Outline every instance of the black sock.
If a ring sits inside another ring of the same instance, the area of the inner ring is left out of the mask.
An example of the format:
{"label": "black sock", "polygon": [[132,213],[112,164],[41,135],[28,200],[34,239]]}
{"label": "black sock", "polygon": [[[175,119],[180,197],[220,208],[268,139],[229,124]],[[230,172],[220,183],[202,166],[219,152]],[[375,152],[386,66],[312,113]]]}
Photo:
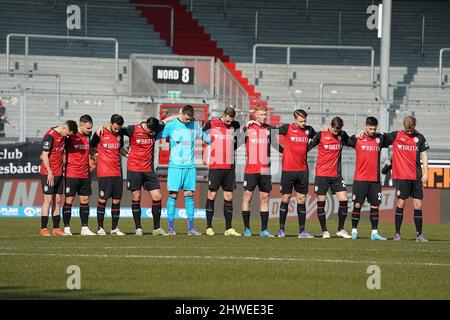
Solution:
{"label": "black sock", "polygon": [[379,208],[372,208],[371,206],[370,213],[370,218],[372,230],[376,230],[378,229],[379,215]]}
{"label": "black sock", "polygon": [[97,215],[98,229],[103,228],[104,228],[104,223],[105,209],[106,203],[104,203],[98,202],[97,207]]}
{"label": "black sock", "polygon": [[339,219],[338,226],[338,231],[344,229],[345,221],[347,216],[348,210],[348,201],[339,201],[338,218]]}
{"label": "black sock", "polygon": [[135,229],[142,228],[141,223],[141,207],[140,200],[138,201],[133,201],[132,199],[132,212],[135,225]]}
{"label": "black sock", "polygon": [[260,212],[261,222],[261,231],[266,230],[268,227],[269,212],[267,211],[262,211]]}
{"label": "black sock", "polygon": [[82,226],[83,227],[87,227],[88,225],[90,208],[89,207],[89,203],[80,203],[80,218]]}
{"label": "black sock", "polygon": [[299,233],[301,233],[305,230],[306,218],[306,204],[297,204],[298,226],[299,224]]}
{"label": "black sock", "polygon": [[60,225],[60,215],[54,216],[56,215],[52,215],[53,227],[53,229],[58,229]]}
{"label": "black sock", "polygon": [[325,201],[317,201],[317,214],[320,224],[322,231],[327,231],[326,222],[325,203]]}
{"label": "black sock", "polygon": [[232,226],[233,206],[233,202],[231,201],[224,200],[224,211],[225,225],[225,229],[227,230],[231,228]]}
{"label": "black sock", "polygon": [[212,223],[214,212],[214,208],[215,200],[207,199],[206,204],[206,212],[207,224],[207,228],[212,228]]}
{"label": "black sock", "polygon": [[395,211],[395,225],[396,233],[400,233],[401,225],[402,225],[403,215],[403,208],[401,208],[397,207]]}
{"label": "black sock", "polygon": [[69,227],[70,225],[71,216],[72,212],[72,204],[66,203],[64,203],[63,210],[63,219],[64,227]]}
{"label": "black sock", "polygon": [[111,211],[112,219],[112,230],[116,229],[118,226],[118,224],[120,216],[120,202],[116,204],[114,203],[112,203]]}
{"label": "black sock", "polygon": [[49,217],[47,216],[41,216],[41,229],[47,228]]}
{"label": "black sock", "polygon": [[422,214],[422,210],[416,210],[415,208],[414,213],[414,220],[416,228],[416,232],[417,236],[421,235],[422,233],[423,218]]}
{"label": "black sock", "polygon": [[161,200],[153,200],[152,207],[152,214],[153,218],[154,230],[158,229],[160,228],[161,210]]}
{"label": "black sock", "polygon": [[281,201],[279,212],[279,219],[280,229],[284,230],[285,229],[285,225],[288,212],[289,203],[288,203]]}
{"label": "black sock", "polygon": [[354,206],[353,208],[352,217],[352,228],[356,229],[358,226],[359,220],[360,222],[360,216],[361,208],[362,207],[358,208]]}
{"label": "black sock", "polygon": [[242,211],[242,214],[245,228],[250,228],[250,211]]}

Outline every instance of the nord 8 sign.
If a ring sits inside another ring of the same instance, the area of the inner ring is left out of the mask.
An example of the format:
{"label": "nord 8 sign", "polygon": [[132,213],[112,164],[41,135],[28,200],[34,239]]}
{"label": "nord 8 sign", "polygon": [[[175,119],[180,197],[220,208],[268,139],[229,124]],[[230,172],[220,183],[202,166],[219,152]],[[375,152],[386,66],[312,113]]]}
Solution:
{"label": "nord 8 sign", "polygon": [[153,81],[156,83],[182,84],[194,84],[194,68],[188,67],[175,67],[157,66],[153,66]]}

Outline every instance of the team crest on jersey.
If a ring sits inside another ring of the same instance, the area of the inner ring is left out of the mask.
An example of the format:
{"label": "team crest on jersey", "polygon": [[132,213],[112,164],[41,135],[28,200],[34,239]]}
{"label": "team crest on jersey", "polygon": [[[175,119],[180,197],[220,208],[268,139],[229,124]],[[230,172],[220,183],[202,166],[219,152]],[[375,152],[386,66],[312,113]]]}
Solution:
{"label": "team crest on jersey", "polygon": [[66,193],[69,193],[70,191],[70,187],[66,187]]}
{"label": "team crest on jersey", "polygon": [[420,142],[419,141],[418,137],[414,137],[414,142],[416,143]]}
{"label": "team crest on jersey", "polygon": [[100,195],[102,198],[105,194],[104,191],[100,191]]}

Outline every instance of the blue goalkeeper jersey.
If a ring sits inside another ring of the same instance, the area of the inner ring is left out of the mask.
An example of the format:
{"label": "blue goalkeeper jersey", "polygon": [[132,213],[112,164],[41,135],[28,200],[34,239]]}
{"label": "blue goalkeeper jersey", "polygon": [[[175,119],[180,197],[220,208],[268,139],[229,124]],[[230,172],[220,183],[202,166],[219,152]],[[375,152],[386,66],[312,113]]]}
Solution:
{"label": "blue goalkeeper jersey", "polygon": [[198,123],[194,120],[190,121],[187,125],[178,119],[174,119],[166,124],[162,132],[162,138],[169,138],[170,153],[169,160],[169,166],[173,168],[195,168],[195,154],[194,150],[196,137],[200,137],[206,144],[210,144],[210,139],[201,129]]}

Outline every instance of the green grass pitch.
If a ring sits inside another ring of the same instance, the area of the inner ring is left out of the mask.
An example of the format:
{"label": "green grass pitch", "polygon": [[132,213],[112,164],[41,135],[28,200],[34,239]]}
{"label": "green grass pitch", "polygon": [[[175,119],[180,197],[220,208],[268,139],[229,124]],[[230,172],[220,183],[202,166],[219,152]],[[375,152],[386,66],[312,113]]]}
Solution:
{"label": "green grass pitch", "polygon": [[[152,220],[143,219],[145,235],[141,237],[134,236],[133,219],[122,219],[120,223],[121,230],[129,233],[123,237],[79,237],[80,224],[78,219],[72,219],[72,231],[76,235],[65,238],[58,237],[42,238],[38,236],[40,219],[0,219],[0,298],[7,299],[243,299],[450,299],[450,225],[426,225],[424,234],[432,241],[428,243],[415,243],[414,225],[404,225],[402,229],[402,242],[369,240],[370,228],[368,222],[361,222],[359,233],[362,238],[355,241],[334,238],[329,240],[296,238],[297,220],[289,220],[287,226],[288,237],[282,239],[253,237],[228,238],[223,236],[223,219],[214,220],[216,236],[186,237],[186,221],[176,221],[177,237],[154,237],[149,234],[152,229]],[[69,265],[78,265],[81,271],[81,290],[68,290],[66,284],[68,278],[67,269]],[[366,269],[371,265],[379,265],[381,273],[381,289],[367,289],[368,274]],[[381,224],[379,231],[391,239],[394,232],[394,224]],[[318,222],[308,222],[308,230],[316,235],[320,235]],[[259,230],[259,219],[253,219],[251,224],[255,235]],[[238,231],[242,231],[242,219],[235,218],[234,225]],[[197,230],[205,232],[205,220],[197,221]],[[271,231],[276,232],[278,221],[272,219],[269,224]],[[336,221],[329,221],[329,231],[335,231]],[[111,222],[108,218],[104,223],[108,231]],[[95,230],[96,222],[91,219],[91,228]],[[351,223],[347,220],[347,231]],[[164,219],[161,225],[167,225]]]}

